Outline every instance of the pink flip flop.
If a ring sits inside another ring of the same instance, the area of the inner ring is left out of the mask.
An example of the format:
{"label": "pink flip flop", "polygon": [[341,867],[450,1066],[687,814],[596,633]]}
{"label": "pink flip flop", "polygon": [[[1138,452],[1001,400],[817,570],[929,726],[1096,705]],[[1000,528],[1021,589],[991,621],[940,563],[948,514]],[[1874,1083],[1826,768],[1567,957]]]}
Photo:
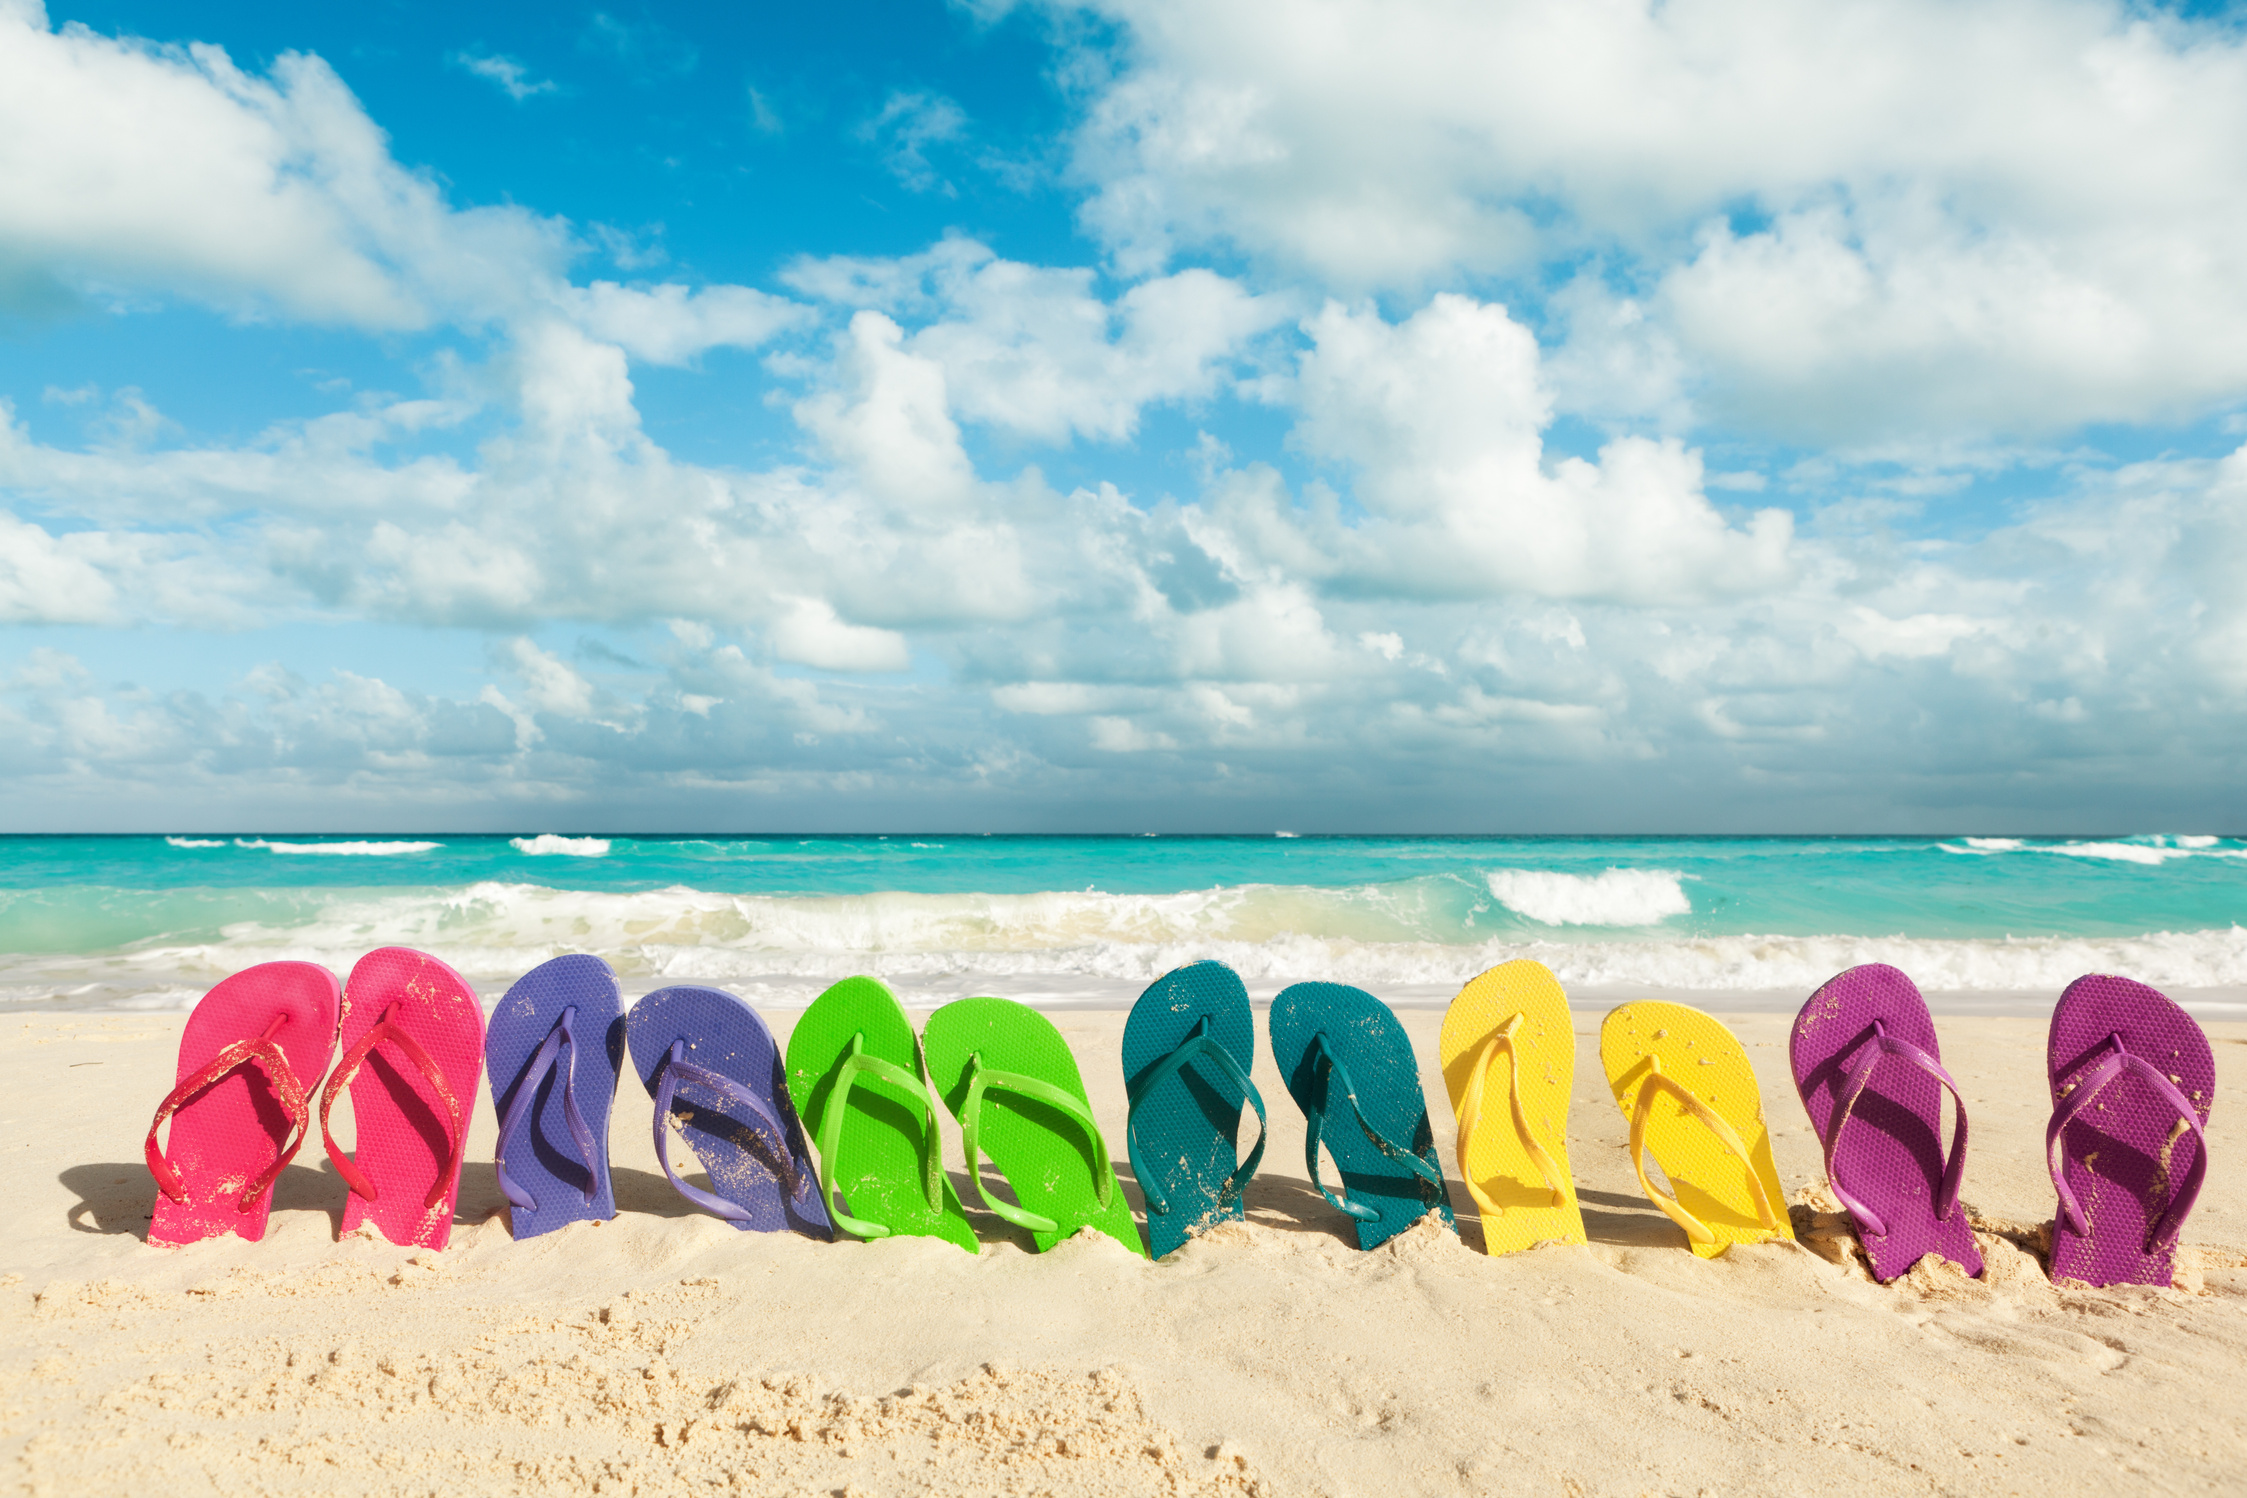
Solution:
{"label": "pink flip flop", "polygon": [[[392,947],[370,952],[355,965],[345,985],[340,1037],[344,1050],[320,1097],[320,1119],[328,1155],[351,1188],[341,1229],[346,1235],[368,1221],[395,1244],[441,1249],[448,1243],[457,1199],[467,1125],[482,1069],[483,1015],[471,986],[445,963],[418,951]],[[338,1148],[328,1128],[333,1103],[344,1086],[350,1086],[357,1147],[348,1157]]]}
{"label": "pink flip flop", "polygon": [[2089,974],[2068,985],[2052,1014],[2048,1045],[2048,1072],[2054,1106],[2046,1137],[2047,1162],[2058,1199],[2050,1266],[2051,1277],[2101,1286],[2119,1284],[2170,1285],[2179,1233],[2197,1198],[2207,1173],[2206,1125],[2214,1093],[2214,1065],[2209,1042],[2193,1018],[2159,991],[2127,978]]}
{"label": "pink flip flop", "polygon": [[[336,1040],[339,988],[331,971],[305,962],[274,962],[253,967],[224,979],[199,1001],[182,1032],[175,1087],[157,1109],[145,1142],[146,1161],[159,1186],[147,1241],[175,1246],[229,1233],[259,1242],[266,1231],[274,1182],[302,1145],[309,1121],[307,1086],[318,1083]],[[159,1147],[158,1134],[167,1119],[172,1121],[168,1147]]]}

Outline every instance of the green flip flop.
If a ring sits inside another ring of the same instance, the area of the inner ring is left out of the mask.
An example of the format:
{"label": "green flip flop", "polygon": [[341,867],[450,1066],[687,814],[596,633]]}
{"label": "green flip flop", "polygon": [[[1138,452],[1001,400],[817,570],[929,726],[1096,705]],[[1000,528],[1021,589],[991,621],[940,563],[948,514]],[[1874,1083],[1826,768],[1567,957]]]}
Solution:
{"label": "green flip flop", "polygon": [[[891,990],[877,979],[862,976],[844,979],[821,994],[793,1026],[786,1052],[787,1085],[796,1109],[814,1138],[822,1197],[837,1228],[863,1239],[903,1236],[936,1236],[975,1254],[980,1245],[942,1165],[942,1141],[911,1024]],[[839,1189],[850,1205],[847,1213],[836,1196]]]}
{"label": "green flip flop", "polygon": [[[971,1172],[986,1208],[1030,1233],[1040,1253],[1089,1225],[1145,1256],[1146,1250],[1089,1104],[1076,1062],[1061,1034],[1042,1014],[1011,1000],[983,997],[956,1000],[932,1013],[924,1031],[923,1048],[928,1077],[960,1125]],[[995,1197],[981,1172],[984,1156],[1003,1173],[1021,1205]]]}

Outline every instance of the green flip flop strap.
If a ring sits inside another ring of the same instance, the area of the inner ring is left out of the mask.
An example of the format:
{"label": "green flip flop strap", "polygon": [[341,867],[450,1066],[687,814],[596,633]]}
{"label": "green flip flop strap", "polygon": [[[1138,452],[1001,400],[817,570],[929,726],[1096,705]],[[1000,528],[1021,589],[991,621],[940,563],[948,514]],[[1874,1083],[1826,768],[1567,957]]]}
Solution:
{"label": "green flip flop strap", "polygon": [[981,1175],[979,1137],[981,1114],[986,1092],[994,1087],[1020,1094],[1059,1110],[1077,1124],[1093,1145],[1095,1156],[1095,1190],[1099,1207],[1105,1211],[1113,1198],[1115,1179],[1104,1139],[1086,1104],[1060,1087],[1033,1076],[984,1066],[979,1052],[970,1055],[967,1068],[969,1083],[960,1118],[964,1147],[973,1181],[986,1207],[1005,1220],[1034,1233],[1056,1232],[1058,1222],[995,1197]]}
{"label": "green flip flop strap", "polygon": [[863,1035],[853,1033],[848,1054],[836,1064],[816,1135],[821,1192],[834,1224],[858,1237],[872,1240],[893,1235],[891,1226],[848,1215],[838,1205],[833,1177],[849,1094],[862,1074],[891,1084],[922,1113],[925,1125],[920,1148],[923,1192],[932,1210],[942,1210],[941,1146],[933,1108],[921,1079],[896,1064],[863,1052]]}
{"label": "green flip flop strap", "polygon": [[1442,1172],[1413,1151],[1402,1148],[1383,1136],[1366,1118],[1357,1098],[1355,1085],[1342,1061],[1327,1047],[1323,1030],[1313,1036],[1310,1049],[1312,1066],[1319,1069],[1324,1096],[1321,1109],[1306,1109],[1306,1162],[1312,1182],[1332,1205],[1354,1219],[1369,1221],[1381,1216],[1378,1210],[1330,1192],[1320,1177],[1318,1159],[1325,1109],[1332,1106],[1337,1082],[1362,1134],[1385,1157],[1407,1169],[1440,1192],[1443,1188]]}

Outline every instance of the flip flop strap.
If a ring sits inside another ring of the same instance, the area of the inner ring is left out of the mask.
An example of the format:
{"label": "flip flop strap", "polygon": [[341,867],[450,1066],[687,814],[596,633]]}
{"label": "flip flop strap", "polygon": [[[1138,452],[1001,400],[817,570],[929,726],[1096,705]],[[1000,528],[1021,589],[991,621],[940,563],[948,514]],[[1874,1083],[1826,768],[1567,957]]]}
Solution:
{"label": "flip flop strap", "polygon": [[1207,1015],[1200,1018],[1186,1040],[1148,1071],[1129,1095],[1131,1110],[1127,1125],[1127,1151],[1150,1212],[1167,1215],[1169,1204],[1152,1171],[1143,1164],[1136,1133],[1139,1101],[1163,1081],[1179,1074],[1186,1065],[1198,1058],[1207,1058],[1244,1093],[1259,1118],[1259,1137],[1245,1161],[1240,1162],[1218,1189],[1219,1210],[1238,1197],[1255,1174],[1265,1149],[1268,1120],[1261,1094],[1236,1059],[1210,1032]]}
{"label": "flip flop strap", "polygon": [[819,1186],[833,1223],[860,1238],[875,1239],[891,1236],[894,1230],[887,1225],[851,1216],[840,1208],[833,1179],[847,1099],[861,1074],[892,1084],[920,1111],[925,1125],[920,1145],[923,1193],[931,1210],[942,1210],[941,1144],[934,1109],[921,1078],[890,1061],[863,1053],[863,1033],[853,1033],[848,1054],[837,1063],[817,1133],[816,1144],[819,1157]]}
{"label": "flip flop strap", "polygon": [[1841,1136],[1882,1057],[1891,1056],[1910,1062],[1937,1080],[1951,1094],[1957,1118],[1952,1147],[1945,1161],[1933,1206],[1937,1221],[1947,1220],[1954,1211],[1962,1181],[1968,1134],[1967,1110],[1955,1081],[1934,1055],[1909,1042],[1887,1034],[1882,1021],[1873,1020],[1873,1035],[1847,1077],[1840,1094],[1840,1107],[1831,1120],[1824,1144],[1825,1171],[1834,1196],[1868,1234],[1885,1237],[1888,1231],[1882,1217],[1840,1184],[1834,1167]]}
{"label": "flip flop strap", "polygon": [[1443,1186],[1442,1172],[1417,1154],[1389,1141],[1367,1120],[1357,1098],[1357,1090],[1343,1062],[1326,1046],[1323,1030],[1313,1035],[1310,1049],[1312,1065],[1323,1068],[1324,1104],[1317,1110],[1306,1109],[1306,1163],[1312,1182],[1332,1205],[1358,1221],[1373,1221],[1381,1215],[1377,1209],[1337,1196],[1325,1186],[1319,1172],[1318,1156],[1326,1108],[1331,1106],[1337,1079],[1361,1133],[1384,1157],[1402,1165],[1440,1191]]}
{"label": "flip flop strap", "polygon": [[[750,1220],[749,1210],[725,1198],[689,1185],[677,1172],[671,1161],[664,1125],[670,1120],[678,1086],[685,1082],[713,1091],[748,1110],[757,1123],[770,1131],[772,1154],[786,1166],[785,1190],[791,1199],[801,1199],[806,1182],[789,1148],[787,1131],[769,1108],[754,1093],[733,1078],[684,1059],[685,1041],[674,1041],[660,1071],[660,1079],[654,1099],[653,1132],[656,1154],[670,1183],[683,1198],[733,1223]],[[776,1183],[782,1172],[774,1172]]]}
{"label": "flip flop strap", "polygon": [[1647,1176],[1644,1167],[1644,1134],[1657,1091],[1671,1096],[1718,1138],[1719,1142],[1743,1164],[1761,1225],[1768,1230],[1776,1230],[1779,1224],[1749,1149],[1730,1123],[1660,1069],[1659,1059],[1649,1054],[1650,1074],[1642,1081],[1633,1110],[1629,1140],[1632,1160],[1642,1191],[1696,1243],[1714,1244],[1717,1235],[1673,1197],[1656,1189]]}
{"label": "flip flop strap", "polygon": [[252,1063],[260,1065],[290,1120],[290,1138],[271,1166],[244,1185],[237,1202],[238,1210],[245,1210],[269,1188],[300,1149],[308,1133],[310,1112],[303,1088],[287,1058],[270,1037],[288,1020],[285,1014],[276,1018],[261,1037],[238,1040],[220,1049],[206,1065],[178,1084],[158,1107],[143,1145],[148,1166],[166,1195],[183,1205],[188,1199],[184,1179],[160,1148],[157,1135],[164,1122],[186,1103],[233,1072]]}
{"label": "flip flop strap", "polygon": [[2106,1086],[2128,1069],[2149,1083],[2171,1106],[2199,1140],[2194,1163],[2182,1189],[2171,1193],[2169,1204],[2147,1232],[2148,1251],[2173,1237],[2195,1204],[2206,1175],[2208,1151],[2203,1121],[2187,1096],[2152,1064],[2125,1050],[2118,1035],[2109,1038],[2116,1052],[2083,1075],[2065,1101],[2057,1106],[2047,1129],[2046,1150],[2048,1168],[2071,1230],[2080,1235],[2089,1233],[2088,1222],[2074,1193],[2065,1180],[2064,1161],[2055,1153],[2066,1125],[2074,1120]]}
{"label": "flip flop strap", "polygon": [[1479,1209],[1486,1217],[1502,1216],[1505,1210],[1484,1193],[1468,1166],[1469,1144],[1480,1126],[1488,1072],[1503,1047],[1509,1063],[1508,1088],[1513,1126],[1517,1137],[1551,1193],[1550,1207],[1562,1207],[1566,1201],[1565,1178],[1553,1159],[1532,1134],[1521,1099],[1519,1054],[1516,1035],[1524,1017],[1518,1011],[1487,1039],[1477,1055],[1455,1111],[1457,1126],[1455,1153],[1460,1174]]}
{"label": "flip flop strap", "polygon": [[450,1084],[424,1047],[391,1019],[394,1006],[343,1054],[322,1091],[320,1118],[326,1152],[353,1191],[370,1202],[378,1200],[378,1190],[353,1159],[337,1148],[329,1125],[334,1100],[353,1079],[375,1048],[386,1042],[395,1045],[423,1075],[446,1110],[448,1125],[448,1154],[424,1203],[424,1210],[435,1209],[445,1198],[448,1186],[457,1179],[465,1144],[465,1132],[459,1104]]}
{"label": "flip flop strap", "polygon": [[579,1050],[572,1023],[577,1006],[565,1006],[554,1028],[550,1030],[523,1075],[500,1122],[494,1164],[499,1188],[511,1203],[528,1211],[537,1211],[537,1201],[509,1175],[505,1157],[507,1141],[532,1104],[545,1077],[556,1066],[563,1044],[569,1047],[568,1069],[563,1073],[562,1098],[565,1121],[588,1172],[583,1201],[589,1206],[595,1198],[594,1179],[595,1142],[590,1128],[576,1104],[574,1093],[575,1064]]}
{"label": "flip flop strap", "polygon": [[964,1147],[972,1178],[985,1205],[1001,1218],[1034,1233],[1056,1232],[1059,1222],[995,1197],[981,1175],[979,1137],[982,1109],[987,1091],[994,1087],[1017,1093],[1058,1109],[1080,1128],[1093,1145],[1095,1157],[1094,1178],[1097,1205],[1105,1212],[1114,1197],[1114,1175],[1105,1142],[1087,1106],[1072,1094],[1042,1079],[1023,1074],[984,1066],[978,1052],[970,1055],[967,1070],[969,1084],[960,1117]]}

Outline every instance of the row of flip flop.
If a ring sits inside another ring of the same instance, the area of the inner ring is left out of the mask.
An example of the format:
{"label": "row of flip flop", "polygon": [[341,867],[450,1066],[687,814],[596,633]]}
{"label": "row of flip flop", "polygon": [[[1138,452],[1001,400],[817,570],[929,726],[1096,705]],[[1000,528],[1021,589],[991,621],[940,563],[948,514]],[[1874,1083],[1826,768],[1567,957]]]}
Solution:
{"label": "row of flip flop", "polygon": [[[268,963],[225,979],[199,1002],[182,1035],[177,1085],[158,1108],[145,1148],[158,1188],[151,1242],[263,1236],[275,1181],[310,1132],[314,1078],[323,1140],[349,1191],[342,1232],[367,1224],[398,1243],[443,1248],[456,1211],[467,1113],[488,1068],[499,1125],[494,1167],[517,1240],[615,1214],[606,1140],[625,1053],[651,1096],[656,1157],[681,1197],[743,1228],[858,1237],[936,1236],[974,1253],[980,1244],[944,1167],[938,1105],[958,1121],[970,1176],[985,1208],[1025,1231],[1039,1251],[1088,1228],[1160,1258],[1208,1228],[1239,1218],[1264,1150],[1265,1103],[1253,1081],[1257,1030],[1242,981],[1221,963],[1194,963],[1156,981],[1133,1006],[1122,1037],[1129,1156],[1147,1208],[1144,1243],[1066,1041],[1046,1017],[1010,999],[964,998],[933,1011],[920,1034],[884,983],[858,976],[831,986],[797,1020],[784,1055],[763,1020],[739,997],[708,987],[665,987],[624,1008],[613,970],[587,954],[549,960],[510,987],[486,1026],[468,982],[428,954],[388,947],[363,957],[344,985],[313,963]],[[2047,1161],[2057,1194],[2051,1273],[2092,1284],[2169,1284],[2177,1236],[2205,1180],[2213,1056],[2196,1022],[2158,991],[2122,977],[2088,976],[2069,986],[2051,1016]],[[1941,1062],[1932,1017],[1908,976],[1867,964],[1824,984],[1797,1015],[1789,1051],[1796,1085],[1823,1148],[1828,1182],[1883,1281],[1935,1253],[1979,1276],[1982,1259],[1959,1199],[1969,1134],[1965,1100]],[[1709,1014],[1675,1003],[1640,1000],[1605,1017],[1599,1050],[1642,1188],[1700,1254],[1792,1235],[1754,1072],[1742,1043]],[[1454,1159],[1493,1255],[1586,1239],[1566,1149],[1576,1039],[1564,990],[1541,963],[1515,960],[1474,978],[1448,1008],[1438,1046],[1456,1128]],[[1451,1207],[1409,1037],[1390,1009],[1359,988],[1313,981],[1282,990],[1267,1016],[1273,1058],[1305,1120],[1309,1179],[1370,1248]],[[338,1149],[328,1123],[348,1087],[357,1149]],[[701,1160],[708,1190],[684,1180],[671,1158],[673,1133]],[[1259,1120],[1255,1144],[1239,1152],[1244,1106]],[[1943,1093],[1954,1099],[1952,1144],[1941,1144]],[[995,1192],[985,1162],[1002,1174],[1013,1199]]]}

